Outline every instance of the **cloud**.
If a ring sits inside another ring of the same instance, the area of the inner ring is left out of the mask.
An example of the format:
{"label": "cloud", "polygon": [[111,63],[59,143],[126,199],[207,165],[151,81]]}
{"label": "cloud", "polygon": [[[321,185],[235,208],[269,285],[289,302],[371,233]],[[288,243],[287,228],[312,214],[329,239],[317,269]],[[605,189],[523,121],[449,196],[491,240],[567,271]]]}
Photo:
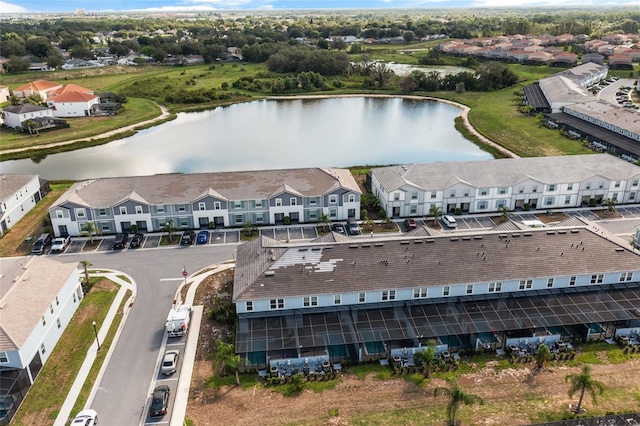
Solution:
{"label": "cloud", "polygon": [[1,10],[3,14],[12,13],[26,13],[27,9],[24,7],[1,1],[0,2],[0,10]]}

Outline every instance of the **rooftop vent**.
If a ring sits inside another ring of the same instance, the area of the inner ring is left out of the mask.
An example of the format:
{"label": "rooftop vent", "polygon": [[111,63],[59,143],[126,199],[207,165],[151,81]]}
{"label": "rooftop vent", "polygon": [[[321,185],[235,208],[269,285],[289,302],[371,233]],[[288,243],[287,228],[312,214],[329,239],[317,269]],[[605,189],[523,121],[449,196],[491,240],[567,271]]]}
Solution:
{"label": "rooftop vent", "polygon": [[474,240],[480,240],[484,238],[481,236],[474,236],[474,238],[473,236]]}
{"label": "rooftop vent", "polygon": [[333,249],[333,246],[325,246],[324,248],[325,250],[329,250]]}
{"label": "rooftop vent", "polygon": [[523,236],[527,237],[532,236],[532,233],[530,232],[525,232],[527,233],[523,233]]}
{"label": "rooftop vent", "polygon": [[466,236],[462,237],[463,242],[464,241],[468,241],[471,240],[471,237]]}
{"label": "rooftop vent", "polygon": [[400,243],[401,245],[405,245],[409,244],[409,241],[401,241]]}
{"label": "rooftop vent", "polygon": [[382,243],[375,243],[374,246],[377,247],[382,247],[385,245]]}
{"label": "rooftop vent", "polygon": [[571,233],[579,233],[579,229],[573,229],[572,228]]}
{"label": "rooftop vent", "polygon": [[319,251],[323,248],[319,247],[314,247],[310,250],[315,251]]}
{"label": "rooftop vent", "polygon": [[457,237],[452,237],[451,236],[450,241],[458,241],[459,238]]}
{"label": "rooftop vent", "polygon": [[616,248],[615,251],[618,252],[623,252],[626,250],[623,248]]}
{"label": "rooftop vent", "polygon": [[566,234],[566,230],[560,230],[559,229],[558,234]]}
{"label": "rooftop vent", "polygon": [[555,231],[547,231],[546,234],[549,235],[555,235]]}
{"label": "rooftop vent", "polygon": [[414,240],[414,244],[421,244],[425,241],[422,240]]}
{"label": "rooftop vent", "polygon": [[273,276],[275,275],[275,271],[271,270],[266,270],[268,271],[265,271],[264,275],[267,276]]}
{"label": "rooftop vent", "polygon": [[520,237],[520,234],[518,233],[514,234],[511,235],[512,238],[516,238]]}
{"label": "rooftop vent", "polygon": [[428,239],[424,241],[427,243],[435,243],[435,240],[433,239]]}
{"label": "rooftop vent", "polygon": [[362,244],[361,247],[366,248],[371,247],[371,244],[367,244],[369,243],[365,244]]}
{"label": "rooftop vent", "polygon": [[348,247],[350,248],[356,248],[360,247],[356,244],[353,244]]}

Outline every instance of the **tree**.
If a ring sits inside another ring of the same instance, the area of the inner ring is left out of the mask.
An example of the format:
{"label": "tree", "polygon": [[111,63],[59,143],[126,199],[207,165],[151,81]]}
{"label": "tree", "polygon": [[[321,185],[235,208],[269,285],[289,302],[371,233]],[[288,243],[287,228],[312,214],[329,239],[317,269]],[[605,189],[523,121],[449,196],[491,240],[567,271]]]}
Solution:
{"label": "tree", "polygon": [[581,409],[581,406],[585,393],[589,393],[591,395],[592,401],[595,405],[597,403],[596,399],[597,395],[601,395],[605,389],[605,385],[601,382],[594,380],[591,375],[591,368],[589,365],[585,365],[581,373],[570,373],[565,378],[565,382],[570,382],[571,384],[568,393],[569,397],[572,397],[576,392],[580,391],[580,395],[578,405],[572,410],[576,413],[580,413]]}
{"label": "tree", "polygon": [[436,354],[435,341],[429,340],[426,347],[425,347],[424,351],[417,352],[414,354],[414,358],[418,363],[422,365],[423,370],[423,374],[425,378],[429,378],[431,373],[432,365],[436,358]]}
{"label": "tree", "polygon": [[327,232],[327,228],[328,226],[331,222],[329,216],[325,213],[321,213],[320,217],[319,218],[319,224],[320,222],[323,226],[323,231],[326,232]]}
{"label": "tree", "polygon": [[28,119],[23,122],[21,126],[24,128],[28,129],[30,135],[33,135],[34,133],[39,136],[39,132],[38,130],[41,126],[42,125],[38,122],[32,119]]}
{"label": "tree", "polygon": [[606,207],[607,209],[607,214],[610,215],[616,212],[616,207],[617,203],[614,199],[608,198],[602,202],[602,205]]}
{"label": "tree", "polygon": [[8,73],[20,73],[28,70],[30,66],[30,62],[18,56],[11,56],[8,61],[5,65],[5,67]]}
{"label": "tree", "polygon": [[438,221],[443,214],[443,213],[442,209],[438,206],[434,205],[430,207],[429,214],[431,216],[433,216],[434,224],[435,225],[436,225]]}
{"label": "tree", "polygon": [[542,343],[538,346],[538,348],[536,352],[536,360],[538,369],[542,369],[542,368],[546,367],[548,361],[551,357],[551,352],[549,348],[546,344]]}
{"label": "tree", "polygon": [[88,268],[93,265],[90,261],[86,260],[79,261],[82,266],[84,271],[85,280],[85,284],[88,284],[89,282],[89,275]]}
{"label": "tree", "polygon": [[243,230],[245,234],[245,236],[249,237],[253,235],[256,231],[257,233],[257,226],[250,221],[249,221],[243,226]]}
{"label": "tree", "polygon": [[435,387],[433,395],[436,397],[443,394],[449,397],[449,402],[447,406],[447,414],[450,426],[455,426],[455,416],[460,404],[471,405],[477,402],[483,405],[483,401],[481,397],[477,395],[464,392],[456,382],[450,387]]}
{"label": "tree", "polygon": [[96,232],[97,228],[95,222],[91,221],[85,223],[84,228],[84,232],[87,236],[89,241],[89,244],[93,244],[93,236]]}
{"label": "tree", "polygon": [[507,206],[499,206],[497,210],[501,213],[501,217],[508,219],[512,214]]}
{"label": "tree", "polygon": [[219,367],[223,372],[230,373],[235,373],[236,385],[240,385],[239,372],[240,356],[235,353],[234,345],[230,343],[226,343],[219,339],[216,339],[215,344],[216,348],[216,352],[214,356],[214,370]]}
{"label": "tree", "polygon": [[393,70],[390,69],[387,65],[383,63],[379,63],[374,67],[373,72],[373,79],[379,89],[388,86],[394,74]]}

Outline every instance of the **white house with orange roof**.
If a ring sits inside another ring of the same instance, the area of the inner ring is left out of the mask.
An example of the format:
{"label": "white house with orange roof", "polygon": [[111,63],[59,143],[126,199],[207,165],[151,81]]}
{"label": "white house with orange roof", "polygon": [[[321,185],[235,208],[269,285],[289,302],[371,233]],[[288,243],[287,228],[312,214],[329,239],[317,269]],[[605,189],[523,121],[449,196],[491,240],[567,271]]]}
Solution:
{"label": "white house with orange roof", "polygon": [[49,92],[62,88],[61,84],[56,83],[44,80],[36,80],[36,81],[28,83],[13,90],[12,92],[15,96],[19,97],[24,98],[28,97],[32,95],[39,95],[45,101],[48,97]]}
{"label": "white house with orange roof", "polygon": [[100,97],[91,93],[85,93],[73,91],[53,95],[47,100],[47,104],[53,112],[53,116],[58,117],[79,117],[92,115],[91,109],[93,105],[100,103]]}

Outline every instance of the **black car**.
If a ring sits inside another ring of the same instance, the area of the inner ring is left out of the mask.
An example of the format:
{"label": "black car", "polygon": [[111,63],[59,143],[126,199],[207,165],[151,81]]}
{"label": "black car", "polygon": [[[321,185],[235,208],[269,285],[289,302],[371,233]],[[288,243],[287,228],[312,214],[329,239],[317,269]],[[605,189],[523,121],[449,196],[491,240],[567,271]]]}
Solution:
{"label": "black car", "polygon": [[129,248],[137,248],[142,246],[144,239],[144,235],[142,234],[135,234],[131,239],[129,244]]}
{"label": "black car", "polygon": [[52,240],[50,234],[46,233],[43,234],[42,233],[34,243],[31,250],[32,254],[36,254],[39,255],[44,253],[48,245],[50,245]]}
{"label": "black car", "polygon": [[129,237],[127,233],[119,233],[121,234],[116,234],[116,236],[113,244],[112,249],[124,249],[128,241]]}
{"label": "black car", "polygon": [[348,221],[347,226],[347,231],[349,235],[361,235],[361,230],[358,224],[354,219],[350,218]]}
{"label": "black car", "polygon": [[180,242],[181,245],[190,245],[194,243],[195,239],[195,232],[193,231],[185,231],[182,235]]}
{"label": "black car", "polygon": [[332,230],[337,233],[344,234],[346,233],[344,225],[340,223],[336,223],[332,224]]}
{"label": "black car", "polygon": [[170,388],[166,385],[162,385],[156,387],[153,392],[151,405],[149,411],[149,415],[152,417],[165,415],[167,412],[168,405],[170,393]]}

